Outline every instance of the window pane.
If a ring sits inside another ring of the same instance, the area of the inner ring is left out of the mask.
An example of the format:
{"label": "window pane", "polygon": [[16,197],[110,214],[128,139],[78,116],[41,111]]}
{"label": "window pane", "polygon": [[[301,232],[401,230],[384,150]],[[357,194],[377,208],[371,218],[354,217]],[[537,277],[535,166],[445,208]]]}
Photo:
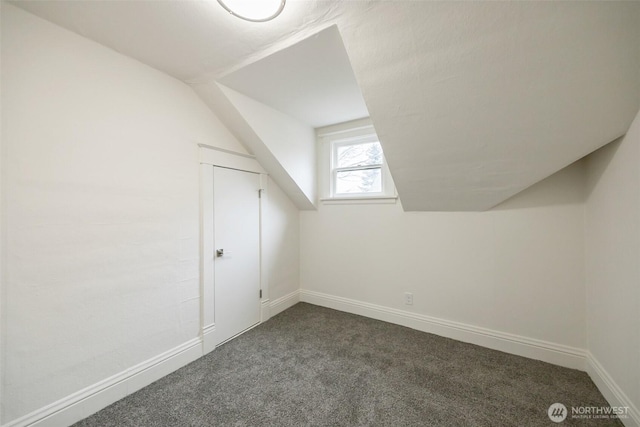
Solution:
{"label": "window pane", "polygon": [[382,191],[381,172],[381,168],[373,168],[372,169],[345,171],[339,171],[336,173],[335,190],[335,194],[368,193],[379,193]]}
{"label": "window pane", "polygon": [[383,154],[382,149],[379,142],[370,142],[366,143],[350,145],[337,146],[336,155],[336,166],[339,168],[382,164]]}

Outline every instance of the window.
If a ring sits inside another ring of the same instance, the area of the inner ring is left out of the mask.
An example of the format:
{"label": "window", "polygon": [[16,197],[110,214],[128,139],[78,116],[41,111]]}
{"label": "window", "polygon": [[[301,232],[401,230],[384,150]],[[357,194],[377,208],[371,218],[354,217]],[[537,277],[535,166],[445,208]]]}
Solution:
{"label": "window", "polygon": [[333,196],[360,194],[382,194],[382,172],[383,160],[382,149],[378,141],[370,141],[368,142],[336,142],[332,144],[332,192]]}
{"label": "window", "polygon": [[320,164],[321,200],[325,202],[359,202],[368,201],[372,203],[388,201],[395,202],[396,198],[395,189],[386,163],[381,145],[370,121],[360,121],[319,129],[318,134],[320,142]]}

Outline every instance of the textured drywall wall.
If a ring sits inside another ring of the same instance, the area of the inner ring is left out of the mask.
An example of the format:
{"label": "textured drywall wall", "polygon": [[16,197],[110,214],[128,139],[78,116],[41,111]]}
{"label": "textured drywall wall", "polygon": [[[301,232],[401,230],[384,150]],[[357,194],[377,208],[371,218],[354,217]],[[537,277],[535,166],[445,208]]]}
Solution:
{"label": "textured drywall wall", "polygon": [[3,215],[6,219],[4,279],[2,284],[3,340],[3,423],[42,407],[198,336],[199,331],[198,234],[198,142],[236,151],[245,151],[187,85],[136,61],[4,3],[2,16],[2,106],[4,194]]}
{"label": "textured drywall wall", "polygon": [[479,211],[488,209],[620,136],[627,130],[640,105],[640,2],[377,2],[375,6],[358,17],[358,24],[340,28],[354,70],[405,209],[411,211]]}
{"label": "textured drywall wall", "polygon": [[640,408],[640,206],[640,113],[623,139],[601,149],[588,157],[587,166],[588,178],[586,206],[586,240],[587,348],[625,394],[631,402]]}
{"label": "textured drywall wall", "polygon": [[[582,165],[579,163],[556,174],[490,211],[481,213],[405,213],[399,205],[321,205],[317,212],[301,212],[301,288],[416,313],[579,348],[585,347],[584,316],[583,197],[584,175]],[[404,305],[403,292],[413,292],[413,306]]]}

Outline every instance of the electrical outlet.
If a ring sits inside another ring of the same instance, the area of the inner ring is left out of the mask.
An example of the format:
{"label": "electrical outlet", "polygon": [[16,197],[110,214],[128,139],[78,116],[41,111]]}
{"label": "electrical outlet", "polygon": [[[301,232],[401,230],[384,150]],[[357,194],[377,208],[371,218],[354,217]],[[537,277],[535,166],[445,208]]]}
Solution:
{"label": "electrical outlet", "polygon": [[405,305],[413,305],[413,294],[408,292],[407,291],[404,295]]}

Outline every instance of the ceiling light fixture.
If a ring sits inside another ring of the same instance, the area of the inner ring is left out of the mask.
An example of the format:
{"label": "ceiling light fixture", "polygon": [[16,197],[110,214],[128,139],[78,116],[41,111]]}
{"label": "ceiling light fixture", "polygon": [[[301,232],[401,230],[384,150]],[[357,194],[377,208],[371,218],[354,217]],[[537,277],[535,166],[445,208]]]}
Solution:
{"label": "ceiling light fixture", "polygon": [[253,22],[264,22],[275,18],[281,13],[285,5],[286,0],[218,0],[219,4],[231,14],[245,20]]}

